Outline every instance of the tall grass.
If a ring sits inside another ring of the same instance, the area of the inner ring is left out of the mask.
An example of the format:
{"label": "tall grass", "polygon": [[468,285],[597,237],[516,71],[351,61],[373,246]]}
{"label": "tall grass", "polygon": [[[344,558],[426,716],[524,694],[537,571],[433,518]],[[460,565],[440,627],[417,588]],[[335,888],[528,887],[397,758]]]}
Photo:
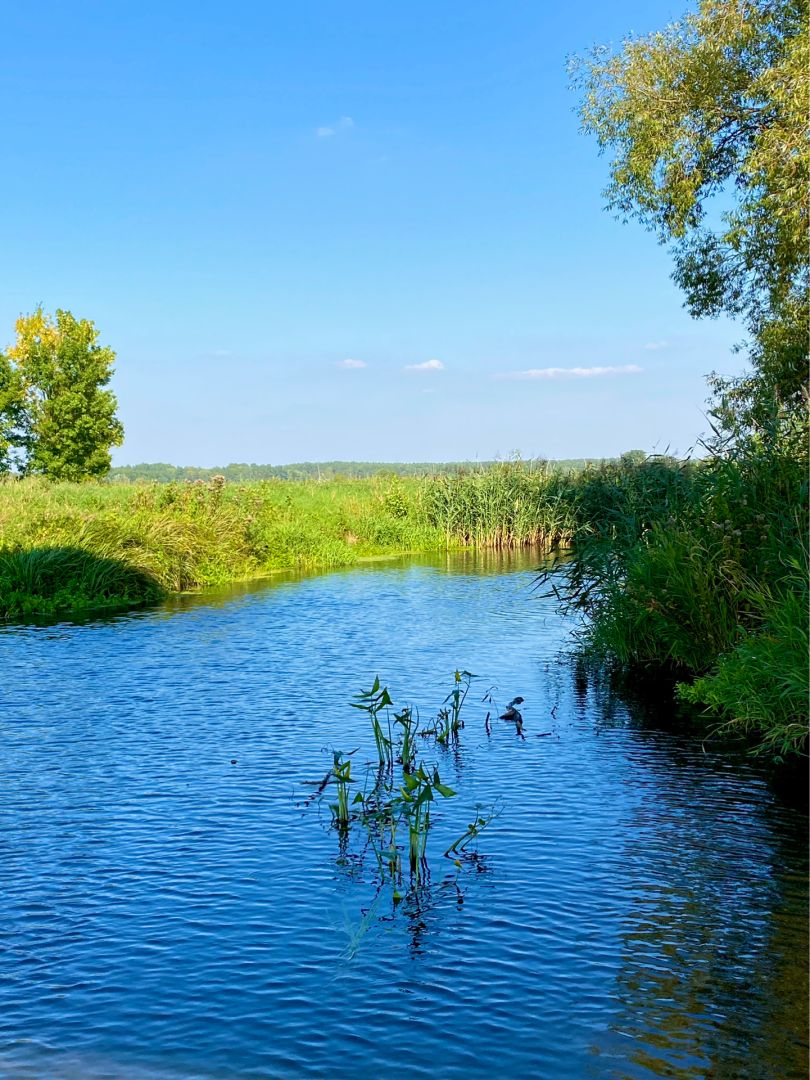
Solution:
{"label": "tall grass", "polygon": [[560,545],[570,541],[574,524],[568,492],[570,485],[562,475],[518,462],[507,462],[485,469],[467,470],[446,476],[433,477],[423,483],[422,500],[427,519],[444,534],[446,542],[500,548],[508,548],[533,544]]}
{"label": "tall grass", "polygon": [[780,584],[748,582],[748,598],[753,611],[759,616],[760,624],[741,630],[737,643],[719,656],[711,671],[691,684],[682,684],[678,690],[682,700],[706,706],[708,712],[722,717],[724,728],[757,740],[756,751],[781,759],[802,751],[807,744],[808,662],[810,643],[808,639],[808,568],[806,558],[803,564],[796,562]]}
{"label": "tall grass", "polygon": [[666,459],[607,465],[583,473],[572,488],[572,505],[577,519],[572,558],[562,570],[563,586],[555,585],[563,601],[586,614],[580,640],[587,655],[632,672],[634,668],[663,668],[683,682],[682,698],[706,706],[731,729],[753,740],[758,749],[778,756],[803,749],[807,742],[807,603],[797,566],[806,567],[807,467],[799,455],[764,446],[737,458],[719,457],[686,466]]}
{"label": "tall grass", "polygon": [[[38,478],[0,483],[0,614],[6,617],[133,603],[161,595],[294,568],[309,569],[349,566],[365,558],[476,545],[499,546],[558,540],[562,534],[542,508],[544,490],[551,496],[555,481],[543,472],[516,464],[485,471],[419,479],[384,476],[358,480],[336,479],[326,483],[271,480],[233,486],[216,477],[207,482],[144,485],[52,484]],[[87,567],[77,576],[75,559],[56,551],[81,551],[105,566],[104,584],[94,591]],[[25,563],[34,557],[53,567],[61,560],[61,572],[26,578]]]}

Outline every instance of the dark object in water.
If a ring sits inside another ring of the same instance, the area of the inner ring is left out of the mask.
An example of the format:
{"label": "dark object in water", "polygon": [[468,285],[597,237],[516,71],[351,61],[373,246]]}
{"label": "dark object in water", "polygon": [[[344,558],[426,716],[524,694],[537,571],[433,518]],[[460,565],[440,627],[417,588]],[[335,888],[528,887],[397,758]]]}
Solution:
{"label": "dark object in water", "polygon": [[511,700],[506,709],[505,713],[500,716],[500,720],[510,721],[518,723],[522,723],[522,716],[520,712],[516,707],[524,702],[524,697],[518,696]]}

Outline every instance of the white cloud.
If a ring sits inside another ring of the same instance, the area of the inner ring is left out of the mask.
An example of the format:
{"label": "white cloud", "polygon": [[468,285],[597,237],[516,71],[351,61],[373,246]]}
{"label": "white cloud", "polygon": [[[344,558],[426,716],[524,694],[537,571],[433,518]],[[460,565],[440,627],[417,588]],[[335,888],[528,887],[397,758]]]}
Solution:
{"label": "white cloud", "polygon": [[494,376],[498,378],[516,380],[551,379],[562,378],[590,378],[629,374],[639,374],[644,370],[637,365],[629,364],[630,365],[614,366],[573,367],[570,368],[554,367],[527,370],[520,372],[508,373]]}
{"label": "white cloud", "polygon": [[407,365],[404,370],[415,372],[426,372],[439,371],[444,369],[444,365],[439,359],[432,359],[419,364]]}
{"label": "white cloud", "polygon": [[669,347],[669,342],[665,341],[649,342],[643,346],[644,350],[651,351],[655,351],[667,348]]}
{"label": "white cloud", "polygon": [[320,126],[315,129],[315,134],[317,138],[327,138],[332,137],[340,132],[349,130],[355,126],[354,120],[350,117],[346,116],[342,116],[337,122],[327,126]]}
{"label": "white cloud", "polygon": [[336,366],[346,369],[359,369],[367,367],[366,361],[350,358],[349,358],[336,362]]}

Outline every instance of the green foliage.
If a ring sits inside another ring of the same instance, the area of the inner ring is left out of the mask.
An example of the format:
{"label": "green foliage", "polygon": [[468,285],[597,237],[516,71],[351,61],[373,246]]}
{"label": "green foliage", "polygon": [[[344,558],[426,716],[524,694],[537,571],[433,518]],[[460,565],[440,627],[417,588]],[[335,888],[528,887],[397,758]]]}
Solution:
{"label": "green foliage", "polygon": [[[778,609],[807,618],[807,606],[794,569],[802,557],[808,508],[806,464],[792,453],[769,443],[733,457],[714,458],[690,465],[655,459],[638,466],[604,467],[581,477],[577,485],[577,522],[572,559],[564,563],[555,577],[557,594],[564,602],[587,616],[579,634],[587,655],[632,672],[640,668],[668,668],[682,679],[704,675],[720,661],[718,681],[699,679],[695,696],[683,690],[685,700],[704,701],[731,716],[736,708],[741,728],[772,753],[787,738],[786,746],[798,746],[795,733],[804,721],[800,702],[806,702],[806,662],[798,662],[797,635],[762,636],[763,620],[773,619]],[[778,698],[782,703],[766,724],[766,708],[776,700],[788,663],[795,687],[804,686],[803,693]],[[740,680],[736,699],[730,692],[731,679],[740,676],[744,660],[752,677]],[[795,660],[780,660],[777,641],[784,639]],[[745,720],[749,709],[757,713],[759,725]]]}
{"label": "green foliage", "polygon": [[461,712],[472,682],[477,676],[467,671],[455,670],[454,675],[454,685],[452,690],[444,700],[438,714],[436,732],[437,742],[446,745],[453,739],[457,739],[459,731],[463,726]]}
{"label": "green foliage", "polygon": [[124,429],[115,415],[117,401],[110,390],[104,389],[111,378],[115,356],[111,349],[97,345],[98,332],[89,320],[76,320],[70,312],[57,310],[55,321],[39,308],[33,315],[19,318],[16,325],[17,340],[0,361],[0,470],[12,463],[24,473],[41,473],[55,480],[77,481],[105,475],[110,467],[110,447],[122,443]]}
{"label": "green foliage", "polygon": [[750,583],[749,601],[761,621],[761,627],[743,633],[740,641],[734,648],[722,654],[710,674],[679,687],[679,695],[685,701],[709,706],[709,711],[724,717],[726,729],[757,740],[757,751],[781,758],[806,749],[808,737],[808,576],[806,561],[804,566],[796,564],[778,588]]}
{"label": "green foliage", "polygon": [[697,316],[725,314],[743,318],[750,335],[751,374],[729,380],[714,376],[712,386],[718,398],[714,411],[722,444],[741,434],[774,434],[787,415],[807,434],[807,304],[810,279],[810,153],[807,132],[810,51],[807,0],[700,0],[697,11],[665,30],[625,41],[617,54],[601,49],[574,63],[575,78],[583,94],[581,116],[585,130],[595,134],[601,149],[612,152],[608,204],[625,217],[636,217],[674,247],[675,280],[683,288],[690,311]]}
{"label": "green foliage", "polygon": [[800,559],[807,518],[808,424],[807,395],[810,163],[807,135],[809,35],[806,0],[699,0],[696,11],[663,31],[625,41],[616,54],[600,49],[573,65],[582,94],[582,124],[612,156],[607,200],[622,216],[638,218],[674,248],[675,272],[693,316],[740,316],[748,328],[751,371],[732,379],[710,376],[712,434],[705,444],[712,457],[698,468],[650,471],[642,464],[622,477],[609,472],[578,485],[575,557],[567,569],[563,599],[589,616],[582,634],[590,653],[626,667],[664,665],[700,679],[680,692],[687,701],[708,703],[773,754],[797,750],[806,727],[806,601],[790,568]]}
{"label": "green foliage", "polygon": [[[428,879],[427,848],[433,805],[437,800],[454,798],[458,792],[442,781],[437,765],[415,760],[417,739],[434,738],[436,747],[442,743],[440,729],[419,729],[418,712],[412,705],[403,707],[391,723],[389,712],[395,706],[387,689],[376,676],[372,687],[358,694],[351,706],[368,713],[379,758],[378,766],[368,766],[364,788],[349,799],[349,787],[356,783],[351,772],[351,755],[334,750],[332,768],[317,786],[316,797],[329,797],[334,789],[335,799],[329,803],[332,824],[337,828],[341,839],[341,859],[345,861],[350,835],[353,830],[364,834],[359,862],[370,848],[374,853],[379,874],[377,896],[385,884],[391,887],[394,907],[402,901],[403,861],[409,872],[409,892],[412,896]],[[496,806],[487,815],[478,804],[474,820],[463,834],[443,853],[460,869],[466,850],[500,811]],[[457,733],[460,727],[459,715],[473,676],[457,670],[454,675],[454,689],[445,701],[451,703]]]}
{"label": "green foliage", "polygon": [[451,475],[437,477],[423,488],[423,504],[427,519],[449,538],[456,538],[465,544],[501,548],[508,548],[533,543],[551,546],[564,543],[570,538],[572,522],[566,497],[569,476],[519,461],[500,463],[493,467],[467,470]]}
{"label": "green foliage", "polygon": [[0,551],[0,618],[53,614],[66,609],[77,610],[135,604],[160,598],[166,593],[157,580],[145,571],[116,559],[107,559],[78,548],[46,547],[41,549]]}
{"label": "green foliage", "polygon": [[[36,477],[0,484],[0,550],[22,551],[58,547],[80,549],[98,557],[131,566],[155,580],[163,591],[185,590],[288,569],[314,569],[354,565],[359,559],[464,546],[472,541],[466,501],[471,487],[488,490],[488,503],[479,505],[474,538],[479,545],[522,545],[558,535],[561,501],[570,479],[556,473],[547,475],[532,467],[498,466],[487,479],[486,470],[440,478],[379,478],[299,483],[273,480],[234,486],[215,474],[210,481],[145,485],[53,484]],[[62,590],[59,610],[78,610],[90,606],[85,592],[77,593],[74,601]],[[5,604],[8,614],[35,610],[11,601]],[[502,510],[512,516],[504,527],[496,517]],[[39,597],[46,610],[52,610],[52,601]],[[445,517],[456,520],[455,532]],[[131,594],[121,589],[122,603]]]}
{"label": "green foliage", "polygon": [[[194,466],[176,466],[164,463],[146,463],[129,466],[118,466],[110,470],[109,478],[117,483],[208,481],[215,475],[222,474],[229,483],[245,483],[263,480],[321,481],[328,482],[338,479],[367,479],[373,477],[390,480],[394,477],[411,478],[423,478],[497,466],[498,462],[444,462],[440,463],[414,462],[371,462],[331,461],[276,465],[236,463],[208,469]],[[563,472],[578,471],[590,464],[599,464],[591,459],[566,459],[557,461],[524,463],[525,468]]]}
{"label": "green foliage", "polygon": [[657,523],[641,541],[625,550],[621,570],[599,590],[590,606],[591,622],[588,633],[589,645],[597,654],[616,658],[621,664],[662,664],[689,671],[702,670],[708,657],[716,656],[737,635],[738,621],[739,565],[726,549],[725,537],[702,544],[693,534]]}
{"label": "green foliage", "polygon": [[[681,240],[676,253],[676,275],[695,314],[774,312],[807,284],[808,156],[806,129],[808,106],[808,50],[807,7],[804,0],[700,0],[697,11],[662,31],[625,41],[617,54],[599,49],[573,66],[584,95],[581,111],[584,129],[596,135],[600,148],[613,151],[608,203],[624,215],[638,217],[664,240]],[[710,226],[709,202],[722,193],[734,203]]]}
{"label": "green foliage", "polygon": [[[376,677],[370,690],[360,692],[356,701],[352,703],[352,707],[367,712],[370,718],[380,765],[392,764],[394,755],[393,746],[393,732],[388,707],[393,704],[390,696],[387,687],[381,687],[379,677]],[[385,718],[385,726],[380,719],[381,712]]]}
{"label": "green foliage", "polygon": [[336,795],[336,802],[330,805],[333,816],[333,821],[339,826],[344,827],[348,825],[350,819],[349,798],[349,786],[354,782],[351,775],[351,755],[345,755],[340,751],[333,751],[333,766],[327,781],[331,780],[335,783]]}
{"label": "green foliage", "polygon": [[0,352],[0,476],[21,468],[22,464],[21,451],[25,441],[26,419],[24,384],[20,372],[7,356]]}

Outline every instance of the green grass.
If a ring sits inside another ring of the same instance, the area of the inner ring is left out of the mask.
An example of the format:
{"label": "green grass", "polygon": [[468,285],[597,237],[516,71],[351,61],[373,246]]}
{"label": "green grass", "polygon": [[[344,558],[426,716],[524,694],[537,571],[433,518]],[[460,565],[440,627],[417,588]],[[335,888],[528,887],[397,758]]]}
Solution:
{"label": "green grass", "polygon": [[[0,483],[0,617],[11,618],[131,604],[168,594],[286,570],[346,567],[368,558],[478,545],[517,546],[560,537],[549,508],[547,522],[543,517],[543,491],[551,492],[557,482],[543,471],[512,464],[445,477],[401,478],[396,476],[299,482],[276,480],[230,485],[219,479],[178,484],[121,485],[100,483],[55,484],[36,478]],[[48,568],[34,574],[33,566]]]}
{"label": "green grass", "polygon": [[719,457],[692,466],[655,459],[636,465],[607,465],[583,474],[572,486],[572,503],[576,517],[573,557],[562,570],[564,585],[558,588],[565,602],[586,615],[580,639],[585,654],[628,675],[660,668],[681,681],[680,698],[707,707],[707,715],[750,740],[759,751],[778,757],[804,751],[807,744],[807,595],[806,578],[807,464],[799,455],[762,447],[737,458]]}
{"label": "green grass", "polygon": [[810,643],[808,639],[808,568],[806,558],[803,565],[797,563],[777,588],[749,583],[749,600],[761,618],[761,626],[741,632],[736,646],[720,655],[710,674],[678,687],[681,700],[706,705],[709,715],[718,716],[724,721],[722,729],[756,740],[756,751],[782,759],[801,751],[807,744],[808,660]]}

